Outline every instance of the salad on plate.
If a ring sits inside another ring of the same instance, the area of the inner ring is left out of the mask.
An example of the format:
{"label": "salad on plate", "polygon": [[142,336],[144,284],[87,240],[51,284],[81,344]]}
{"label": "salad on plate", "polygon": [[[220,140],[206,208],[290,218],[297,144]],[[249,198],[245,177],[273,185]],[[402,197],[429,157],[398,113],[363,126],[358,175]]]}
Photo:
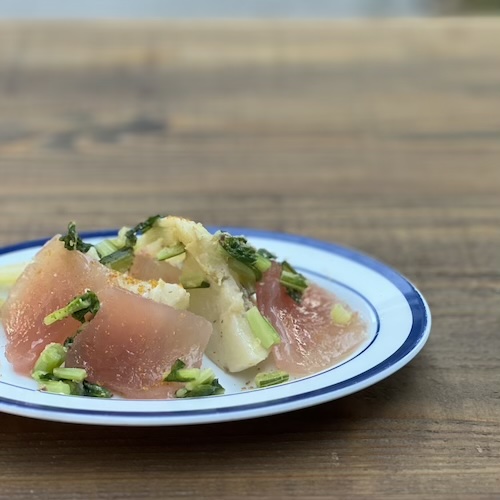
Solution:
{"label": "salad on plate", "polygon": [[216,371],[231,374],[251,372],[255,375],[247,388],[264,388],[320,372],[338,364],[361,348],[368,338],[367,326],[356,310],[300,273],[291,263],[262,248],[256,248],[243,236],[220,231],[213,234],[201,224],[181,217],[155,215],[133,227],[124,227],[114,236],[91,244],[80,237],[74,222],[69,223],[66,234],[55,236],[44,244],[30,263],[0,268],[0,286],[9,291],[0,308],[0,318],[6,337],[5,355],[16,373],[35,379],[40,390],[60,394],[106,398],[115,397],[130,399],[165,399],[216,396],[225,393]]}

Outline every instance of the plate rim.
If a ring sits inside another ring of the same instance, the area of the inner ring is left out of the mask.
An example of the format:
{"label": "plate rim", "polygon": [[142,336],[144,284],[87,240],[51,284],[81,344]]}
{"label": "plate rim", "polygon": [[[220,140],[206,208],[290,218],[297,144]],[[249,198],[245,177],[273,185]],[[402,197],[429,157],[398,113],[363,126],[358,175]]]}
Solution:
{"label": "plate rim", "polygon": [[[193,425],[242,420],[289,412],[341,398],[364,389],[381,381],[394,373],[410,362],[423,348],[430,334],[432,320],[430,308],[421,292],[403,275],[385,263],[357,249],[303,235],[241,226],[215,226],[205,226],[210,232],[225,231],[250,238],[264,238],[303,245],[345,258],[377,273],[392,283],[402,294],[411,311],[411,326],[402,345],[394,352],[371,368],[346,379],[311,390],[263,401],[218,408],[159,411],[124,410],[116,411],[74,408],[46,405],[9,398],[0,394],[0,410],[9,413],[39,419],[82,424],[144,426]],[[8,245],[0,248],[0,256],[41,246],[52,238],[38,238]],[[105,229],[96,231],[85,231],[80,233],[83,238],[102,238],[117,235],[117,229]],[[5,383],[0,380],[0,386]]]}

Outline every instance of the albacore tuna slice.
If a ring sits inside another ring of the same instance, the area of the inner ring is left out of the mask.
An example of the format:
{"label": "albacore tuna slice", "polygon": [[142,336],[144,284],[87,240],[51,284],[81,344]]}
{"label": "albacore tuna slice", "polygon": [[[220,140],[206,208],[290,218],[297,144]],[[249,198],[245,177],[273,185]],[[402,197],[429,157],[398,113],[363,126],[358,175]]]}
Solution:
{"label": "albacore tuna slice", "polygon": [[162,382],[162,375],[169,370],[177,359],[184,361],[188,367],[200,367],[204,351],[213,330],[210,322],[185,310],[178,310],[164,304],[160,304],[116,287],[106,287],[98,292],[101,307],[97,314],[75,338],[74,342],[67,355],[66,366],[84,368],[87,372],[88,380],[103,386],[124,397],[138,399],[167,398],[173,395],[179,384],[166,383]]}
{"label": "albacore tuna slice", "polygon": [[281,337],[281,343],[273,348],[272,352],[277,368],[298,376],[308,375],[328,368],[341,361],[358,349],[367,338],[366,326],[356,313],[348,325],[340,326],[333,323],[331,315],[332,307],[339,302],[334,295],[314,284],[308,286],[299,302],[295,301],[280,282],[281,266],[274,262],[271,269],[265,273],[262,280],[257,284],[256,291],[258,307],[260,311],[273,325]]}
{"label": "albacore tuna slice", "polygon": [[81,324],[71,317],[47,326],[43,323],[45,316],[56,310],[65,306],[75,297],[84,293],[86,289],[98,289],[105,285],[110,274],[108,269],[81,252],[65,250],[63,243],[56,236],[44,245],[16,282],[1,310],[1,318],[7,339],[6,356],[18,373],[29,375],[37,358],[45,346],[51,342],[62,343],[69,336],[73,335]]}

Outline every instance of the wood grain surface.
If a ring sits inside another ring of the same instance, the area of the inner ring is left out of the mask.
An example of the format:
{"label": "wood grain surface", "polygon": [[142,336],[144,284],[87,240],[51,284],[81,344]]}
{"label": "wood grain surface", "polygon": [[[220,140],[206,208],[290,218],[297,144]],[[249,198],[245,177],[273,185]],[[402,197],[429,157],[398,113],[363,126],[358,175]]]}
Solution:
{"label": "wood grain surface", "polygon": [[393,266],[413,281],[427,298],[434,317],[429,343],[415,360],[390,378],[341,400],[284,415],[226,424],[171,428],[108,428],[47,422],[0,414],[0,497],[5,499],[302,498],[454,498],[500,499],[500,44],[500,19],[361,22],[162,22],[0,23],[0,245],[62,232],[70,219],[86,230],[119,227],[158,212],[187,216],[207,224],[247,226],[302,234],[357,248]]}

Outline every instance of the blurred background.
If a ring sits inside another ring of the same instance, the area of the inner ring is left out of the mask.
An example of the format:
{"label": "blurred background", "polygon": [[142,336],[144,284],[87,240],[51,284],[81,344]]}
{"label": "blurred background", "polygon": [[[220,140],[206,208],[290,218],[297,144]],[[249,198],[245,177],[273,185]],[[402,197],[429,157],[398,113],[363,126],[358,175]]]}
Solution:
{"label": "blurred background", "polygon": [[[468,178],[471,161],[488,176],[497,164],[499,68],[495,64],[499,50],[494,44],[500,1],[419,0],[185,0],[90,0],[83,2],[60,0],[0,0],[0,171],[0,208],[6,217],[0,236],[3,243],[60,232],[69,220],[77,220],[82,230],[116,227],[137,222],[156,212],[178,214],[212,225],[249,226],[309,235],[357,247],[384,258],[391,243],[395,266],[405,256],[407,228],[394,207],[426,207],[425,222],[437,227],[460,212],[441,205],[447,178],[456,180],[446,191],[463,201],[474,195],[479,177]],[[433,251],[421,249],[420,260],[428,263]]]}
{"label": "blurred background", "polygon": [[0,5],[0,16],[7,17],[54,18],[120,17],[144,18],[157,17],[192,18],[229,18],[233,17],[254,18],[330,18],[406,16],[440,16],[500,14],[500,0],[319,0],[189,0],[185,1],[169,0],[93,0],[82,2],[62,0],[1,0]]}

